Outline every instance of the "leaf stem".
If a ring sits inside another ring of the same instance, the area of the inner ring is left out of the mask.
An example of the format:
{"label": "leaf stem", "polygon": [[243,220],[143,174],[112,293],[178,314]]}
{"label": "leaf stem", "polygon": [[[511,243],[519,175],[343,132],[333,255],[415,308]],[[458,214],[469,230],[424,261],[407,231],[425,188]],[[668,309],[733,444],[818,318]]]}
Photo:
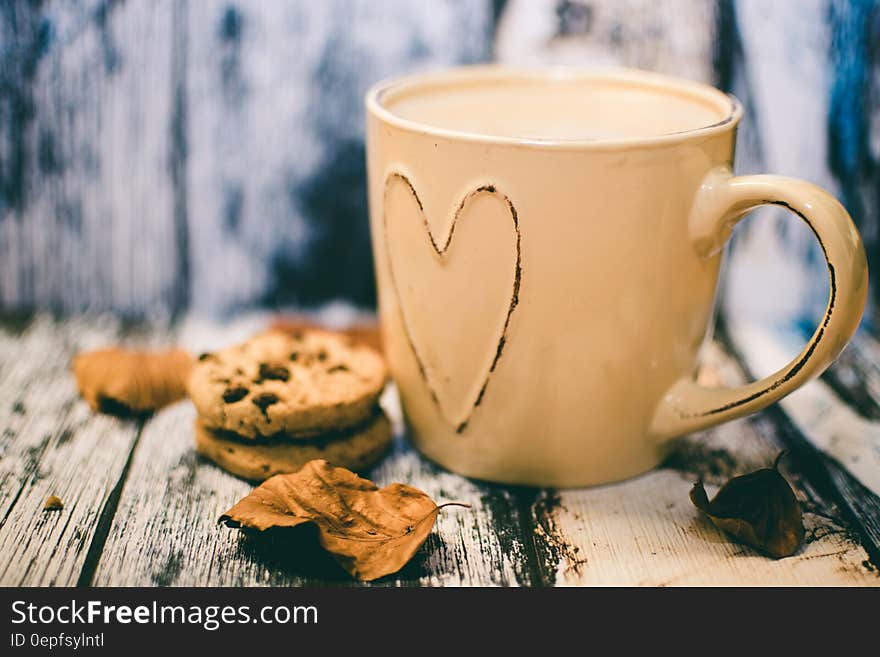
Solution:
{"label": "leaf stem", "polygon": [[437,508],[438,511],[447,507],[455,506],[459,507],[468,508],[472,508],[472,505],[469,503],[454,501],[448,502],[438,505]]}
{"label": "leaf stem", "polygon": [[785,458],[789,453],[789,449],[783,449],[777,456],[773,464],[772,469],[777,470],[779,469],[779,466],[783,458]]}

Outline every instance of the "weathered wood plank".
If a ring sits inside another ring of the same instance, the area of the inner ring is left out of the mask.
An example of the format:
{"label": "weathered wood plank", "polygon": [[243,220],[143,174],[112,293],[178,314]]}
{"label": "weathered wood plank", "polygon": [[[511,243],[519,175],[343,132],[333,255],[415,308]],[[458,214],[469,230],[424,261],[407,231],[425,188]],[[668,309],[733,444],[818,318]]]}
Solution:
{"label": "weathered wood plank", "polygon": [[[0,330],[0,450],[0,585],[76,585],[98,528],[99,520],[123,469],[138,432],[137,424],[93,414],[79,398],[67,366],[74,351],[101,346],[118,338],[119,322],[108,318],[97,320],[71,320],[62,324],[40,316],[19,336]],[[65,504],[63,511],[43,512],[43,504],[49,495],[57,495]]]}
{"label": "weathered wood plank", "polygon": [[[72,352],[118,340],[119,326],[114,320],[73,320],[61,324],[39,317],[20,334],[0,330],[0,397],[10,403],[0,407],[2,457],[0,467],[0,582],[13,585],[90,583],[114,585],[179,585],[350,584],[346,575],[313,545],[277,536],[250,539],[216,524],[218,516],[252,487],[197,458],[192,449],[192,407],[185,401],[160,413],[147,423],[138,442],[136,425],[93,414],[78,399],[66,366]],[[768,413],[755,419],[733,423],[685,441],[666,468],[630,482],[595,489],[559,492],[498,487],[469,481],[430,465],[399,440],[394,453],[370,475],[381,484],[403,480],[422,488],[439,501],[454,499],[474,503],[474,509],[445,512],[422,553],[397,576],[379,582],[383,585],[640,584],[878,584],[876,562],[857,540],[876,540],[873,527],[847,523],[865,518],[851,511],[858,499],[865,508],[876,498],[833,462],[827,470],[829,485],[799,473],[807,466],[797,449],[790,460],[791,478],[805,511],[809,542],[797,556],[776,562],[730,543],[696,512],[686,497],[690,485],[698,476],[715,486],[731,475],[768,464],[780,446],[793,440]],[[252,316],[226,327],[194,319],[183,325],[179,340],[197,350],[241,339],[266,323],[269,316]],[[729,381],[741,376],[733,363],[716,352],[717,375]],[[61,513],[44,513],[41,506],[49,494],[59,495],[67,506]],[[353,318],[351,310],[336,306],[325,318],[338,325]],[[126,339],[168,342],[169,333],[158,330]],[[390,392],[383,401],[399,423],[396,397]],[[846,509],[837,508],[829,489],[851,503]],[[127,474],[125,465],[136,444]]]}
{"label": "weathered wood plank", "polygon": [[601,66],[617,65],[650,69],[711,83],[714,77],[713,62],[715,3],[698,0],[672,0],[661,4],[647,0],[592,0],[588,2],[558,2],[554,0],[508,0],[500,19],[496,35],[495,55],[502,63],[519,65],[554,64]]}
{"label": "weathered wood plank", "polygon": [[863,330],[857,333],[834,364],[825,373],[822,378],[842,400],[861,415],[872,420],[880,420],[880,342]]}
{"label": "weathered wood plank", "polygon": [[[842,401],[825,382],[818,380],[806,385],[780,402],[780,406],[796,426],[814,445],[847,469],[866,487],[880,496],[880,422],[864,416]],[[728,325],[729,336],[747,369],[760,372],[766,369],[768,364],[783,365],[803,347],[804,340],[799,335],[767,330],[766,328],[746,323]],[[871,339],[866,335],[859,338],[864,346]]]}
{"label": "weathered wood plank", "polygon": [[258,563],[250,569],[243,567],[234,534],[217,525],[218,516],[252,487],[200,462],[193,449],[192,425],[195,415],[191,403],[184,401],[159,413],[146,424],[137,450],[93,580],[94,585],[196,585],[218,580],[229,585],[241,585],[264,578],[264,570]]}
{"label": "weathered wood plank", "polygon": [[[754,419],[739,420],[685,439],[662,469],[633,480],[600,488],[546,493],[533,510],[538,532],[554,535],[554,550],[546,551],[541,563],[546,578],[561,585],[880,585],[876,566],[845,524],[840,508],[817,492],[809,481],[797,474],[798,462],[792,462],[786,471],[804,511],[807,542],[796,555],[782,560],[771,560],[746,547],[733,544],[694,508],[687,496],[692,483],[702,477],[710,491],[732,476],[769,465],[784,445],[776,436],[774,424],[762,415]],[[742,377],[733,361],[716,348],[710,351],[703,375],[705,381],[735,382]]]}
{"label": "weathered wood plank", "polygon": [[[875,174],[880,151],[871,145],[871,127],[875,124],[879,106],[869,100],[877,92],[877,60],[871,56],[879,25],[870,18],[875,8],[869,3],[816,0],[778,0],[772,3],[752,0],[724,0],[718,3],[727,16],[718,42],[726,45],[726,73],[719,69],[719,81],[745,103],[745,115],[739,131],[736,153],[737,173],[767,173],[794,176],[819,185],[838,197],[852,216],[865,241],[869,261],[875,262],[880,248]],[[781,325],[810,324],[822,316],[828,297],[826,263],[809,228],[780,207],[764,207],[735,231],[721,304],[728,317]],[[870,269],[872,295],[876,302],[880,287],[875,266]]]}
{"label": "weathered wood plank", "polygon": [[148,316],[194,307],[219,312],[269,298],[315,302],[343,296],[365,305],[375,301],[367,223],[363,93],[373,81],[411,69],[487,59],[491,51],[492,17],[490,0],[430,4],[408,1],[249,2],[164,0],[125,3],[106,0],[80,0],[57,2],[7,2],[0,5],[0,225],[0,307],[42,307],[75,311],[98,308]]}
{"label": "weathered wood plank", "polygon": [[177,135],[172,129],[175,112],[172,37],[175,24],[171,0],[142,3],[124,3],[84,0],[76,2],[8,3],[3,15],[4,71],[10,74],[3,92],[12,108],[3,116],[18,121],[5,129],[0,152],[11,156],[0,169],[0,302],[5,308],[29,307],[77,310],[110,308],[127,312],[163,312],[175,307],[178,281],[186,285],[185,262],[179,258],[174,212],[179,186],[169,170]]}
{"label": "weathered wood plank", "polygon": [[[192,424],[196,413],[186,401],[156,415],[144,428],[95,576],[95,585],[263,585],[350,584],[348,576],[319,550],[275,536],[248,539],[239,532],[217,525],[217,518],[253,487],[195,456]],[[437,501],[461,501],[473,503],[473,510],[451,510],[440,515],[436,528],[419,557],[398,574],[379,582],[386,585],[509,585],[533,582],[528,545],[521,538],[517,493],[479,484],[439,470],[419,457],[399,439],[392,454],[369,476],[382,485],[399,480],[423,489]],[[182,330],[181,341],[196,352],[244,338],[269,320],[255,315],[223,328],[193,319]],[[392,393],[383,400],[399,427],[401,417]]]}
{"label": "weathered wood plank", "polygon": [[[188,169],[192,257],[193,309],[230,309],[258,298],[312,303],[340,296],[365,305],[374,299],[366,208],[363,94],[373,81],[411,69],[486,59],[491,51],[491,17],[489,1],[424,4],[404,0],[325,2],[265,2],[232,4],[224,0],[188,3],[187,103],[190,120]],[[236,277],[228,276],[229,266],[235,267]]]}

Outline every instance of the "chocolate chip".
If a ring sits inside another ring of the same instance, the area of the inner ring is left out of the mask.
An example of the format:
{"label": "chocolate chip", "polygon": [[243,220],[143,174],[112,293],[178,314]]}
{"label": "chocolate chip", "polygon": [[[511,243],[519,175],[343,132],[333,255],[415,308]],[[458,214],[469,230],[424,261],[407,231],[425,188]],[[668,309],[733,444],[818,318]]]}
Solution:
{"label": "chocolate chip", "polygon": [[282,365],[274,365],[266,363],[259,363],[259,380],[273,380],[288,381],[290,377],[290,373],[286,367]]}
{"label": "chocolate chip", "polygon": [[214,354],[209,352],[204,352],[206,353],[201,353],[198,357],[198,361],[202,362],[209,359],[213,359],[214,358]]}
{"label": "chocolate chip", "polygon": [[268,407],[279,402],[280,401],[279,397],[272,393],[263,393],[253,398],[252,403],[258,407],[266,418],[268,420],[270,419],[267,412]]}
{"label": "chocolate chip", "polygon": [[222,396],[224,403],[233,403],[239,401],[245,397],[246,397],[249,392],[248,388],[238,385],[227,388],[223,393]]}
{"label": "chocolate chip", "polygon": [[327,360],[328,356],[327,352],[324,350],[320,350],[317,355],[317,359],[322,362]]}
{"label": "chocolate chip", "polygon": [[289,359],[290,361],[295,362],[298,360],[299,356],[299,352],[295,352],[290,353]]}
{"label": "chocolate chip", "polygon": [[343,364],[339,364],[332,367],[328,369],[328,373],[345,372],[349,371],[349,367]]}

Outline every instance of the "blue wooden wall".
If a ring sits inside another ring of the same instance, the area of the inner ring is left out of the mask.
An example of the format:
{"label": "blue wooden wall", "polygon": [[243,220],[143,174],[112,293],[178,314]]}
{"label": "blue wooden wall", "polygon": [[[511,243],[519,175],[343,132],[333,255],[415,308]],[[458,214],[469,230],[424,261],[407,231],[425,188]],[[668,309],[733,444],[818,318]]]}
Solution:
{"label": "blue wooden wall", "polygon": [[[62,1],[0,0],[0,309],[46,308],[67,312],[110,308],[128,315],[166,316],[190,310],[221,314],[259,305],[318,304],[338,297],[368,307],[374,300],[366,211],[362,95],[373,80],[401,72],[464,62],[619,64],[654,69],[712,83],[736,93],[748,107],[738,149],[740,171],[769,171],[807,178],[832,190],[842,199],[862,229],[876,276],[880,271],[880,173],[880,12],[874,0],[311,0],[70,0]],[[809,323],[824,301],[824,276],[808,231],[776,210],[765,210],[738,232],[726,275],[724,302],[729,311]]]}

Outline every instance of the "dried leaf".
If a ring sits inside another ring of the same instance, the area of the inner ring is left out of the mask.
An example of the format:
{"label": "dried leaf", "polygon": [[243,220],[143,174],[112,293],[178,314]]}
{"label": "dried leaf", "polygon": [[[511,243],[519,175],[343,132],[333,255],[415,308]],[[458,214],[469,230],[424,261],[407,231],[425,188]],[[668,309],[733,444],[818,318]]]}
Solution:
{"label": "dried leaf", "polygon": [[192,357],[186,351],[175,349],[164,351],[136,351],[116,348],[78,354],[73,360],[72,367],[80,393],[94,411],[122,416],[137,415],[151,412],[186,396],[185,383],[192,364]]}
{"label": "dried leaf", "polygon": [[[380,331],[377,324],[365,322],[337,331],[347,336],[356,342],[370,347],[383,354]],[[279,330],[287,333],[314,328],[321,328],[325,330],[330,330],[325,326],[297,315],[285,315],[277,318],[272,324],[269,330]]]}
{"label": "dried leaf", "polygon": [[58,510],[62,510],[64,507],[62,500],[58,497],[54,495],[50,495],[47,499],[44,505],[44,510],[51,511]]}
{"label": "dried leaf", "polygon": [[241,527],[263,531],[271,528],[296,526],[311,523],[317,526],[320,544],[353,576],[361,580],[368,581],[396,572],[410,560],[428,537],[440,508],[424,492],[403,484],[395,484],[379,489],[373,482],[359,477],[346,469],[333,466],[323,460],[312,460],[296,473],[279,475],[270,478],[221,516],[220,521],[232,527]]}
{"label": "dried leaf", "polygon": [[804,538],[804,529],[801,512],[795,495],[790,486],[778,469],[781,453],[773,466],[730,479],[710,502],[701,481],[694,484],[689,496],[693,504],[707,515],[715,525],[741,542],[749,545],[775,558],[790,556],[798,550]]}

